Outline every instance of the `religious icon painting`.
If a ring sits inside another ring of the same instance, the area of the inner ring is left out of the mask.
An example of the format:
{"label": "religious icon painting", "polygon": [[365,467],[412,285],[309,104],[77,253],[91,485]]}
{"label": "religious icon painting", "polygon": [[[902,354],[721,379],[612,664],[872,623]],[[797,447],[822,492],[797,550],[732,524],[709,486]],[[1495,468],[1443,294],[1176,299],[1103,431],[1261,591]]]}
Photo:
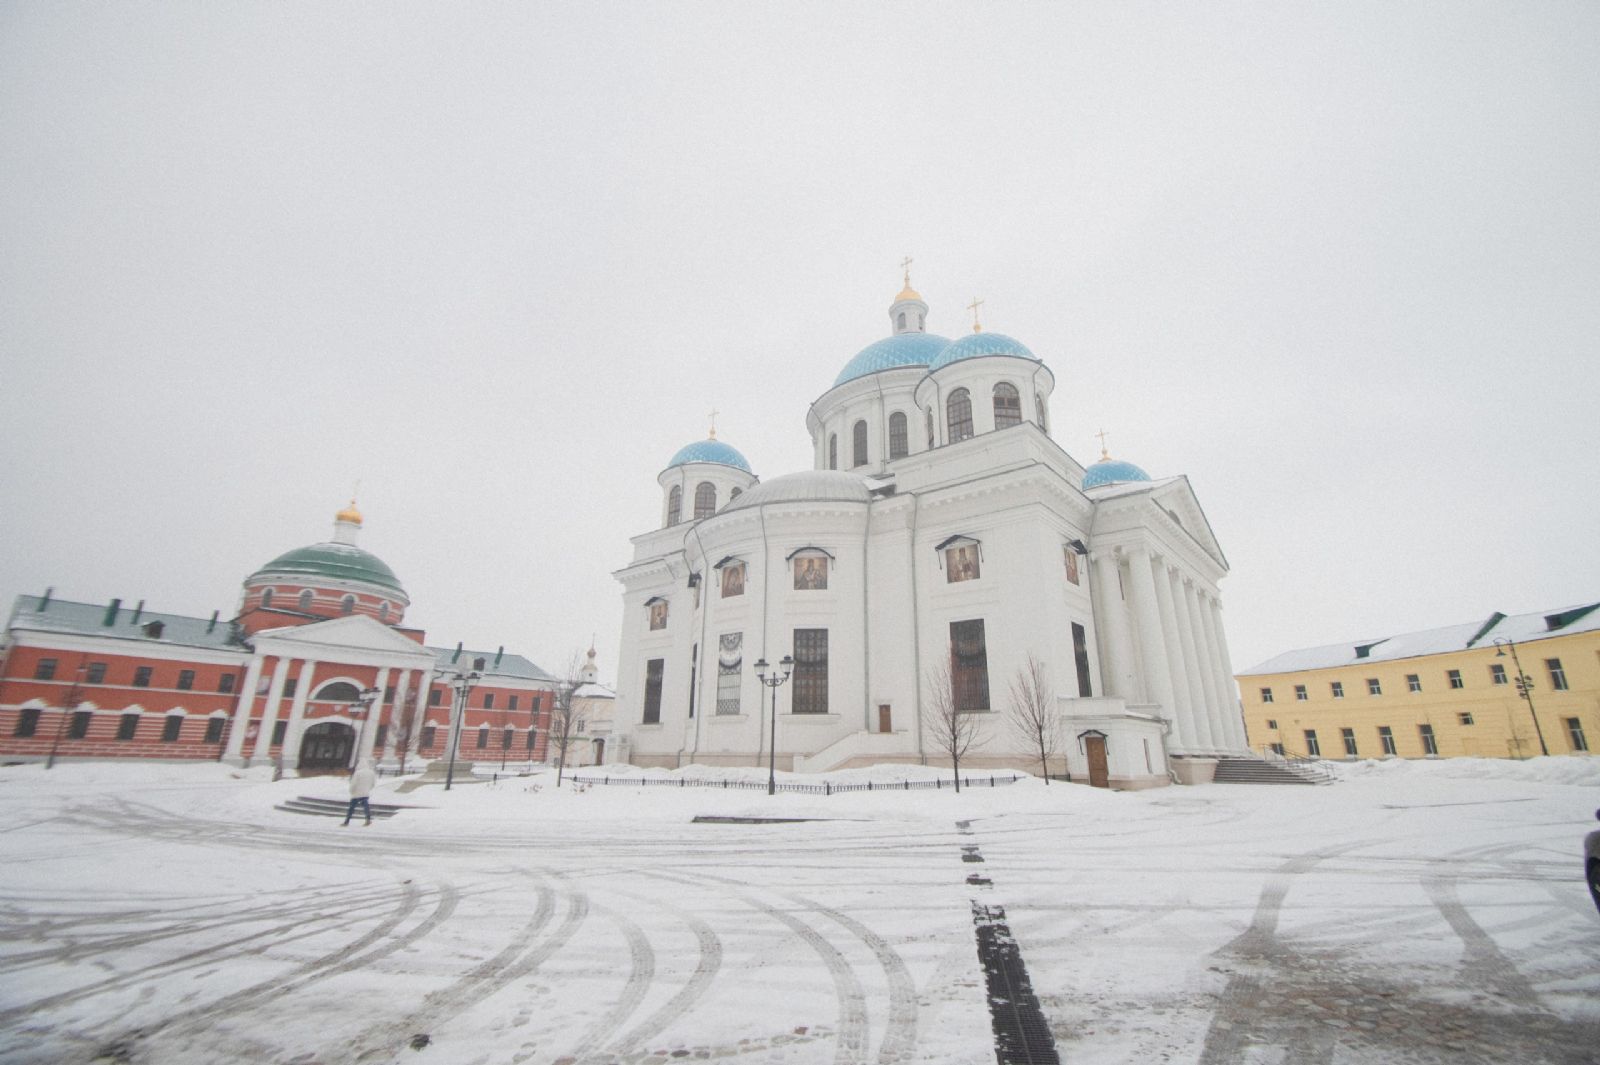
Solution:
{"label": "religious icon painting", "polygon": [[828,586],[827,559],[819,556],[801,556],[794,559],[794,589],[799,590],[826,590]]}
{"label": "religious icon painting", "polygon": [[977,579],[981,575],[976,545],[964,545],[949,548],[945,551],[947,583],[954,583]]}
{"label": "religious icon painting", "polygon": [[668,610],[667,600],[659,599],[649,604],[649,630],[661,630],[667,628]]}
{"label": "religious icon painting", "polygon": [[745,563],[729,563],[721,569],[722,589],[721,595],[724,598],[744,595],[745,575]]}
{"label": "religious icon painting", "polygon": [[1071,545],[1064,545],[1064,560],[1067,580],[1074,585],[1080,585],[1079,568],[1079,559],[1076,551]]}

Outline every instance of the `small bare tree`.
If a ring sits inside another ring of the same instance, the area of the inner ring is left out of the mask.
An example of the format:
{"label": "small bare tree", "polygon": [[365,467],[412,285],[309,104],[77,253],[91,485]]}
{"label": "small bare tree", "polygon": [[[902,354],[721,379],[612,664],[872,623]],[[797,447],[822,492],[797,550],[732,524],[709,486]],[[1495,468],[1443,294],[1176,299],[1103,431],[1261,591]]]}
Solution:
{"label": "small bare tree", "polygon": [[578,705],[575,693],[582,683],[582,655],[575,650],[570,656],[562,675],[557,681],[548,734],[550,744],[558,751],[558,775],[556,786],[560,787],[569,750],[585,723],[585,715]]}
{"label": "small bare tree", "polygon": [[971,750],[980,745],[980,715],[963,709],[957,690],[951,660],[953,650],[947,652],[942,661],[929,668],[926,679],[929,695],[922,708],[924,727],[933,746],[951,759],[956,791],[960,790],[960,761]]}
{"label": "small bare tree", "polygon": [[1009,682],[1010,699],[1008,720],[1014,735],[1028,752],[1038,756],[1045,782],[1049,784],[1049,758],[1059,753],[1062,731],[1046,666],[1030,651],[1025,661],[1018,669]]}

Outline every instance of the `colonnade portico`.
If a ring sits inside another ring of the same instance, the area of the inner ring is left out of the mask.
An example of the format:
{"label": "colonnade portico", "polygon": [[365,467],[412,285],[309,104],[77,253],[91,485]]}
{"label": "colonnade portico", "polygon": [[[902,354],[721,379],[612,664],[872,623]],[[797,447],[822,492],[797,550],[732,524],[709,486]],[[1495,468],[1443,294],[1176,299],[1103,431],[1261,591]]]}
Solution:
{"label": "colonnade portico", "polygon": [[1170,723],[1170,746],[1174,754],[1201,755],[1244,752],[1247,747],[1237,703],[1232,694],[1232,672],[1224,641],[1219,598],[1206,581],[1150,546],[1135,544],[1101,547],[1090,554],[1103,684],[1109,695],[1160,705],[1162,717]]}

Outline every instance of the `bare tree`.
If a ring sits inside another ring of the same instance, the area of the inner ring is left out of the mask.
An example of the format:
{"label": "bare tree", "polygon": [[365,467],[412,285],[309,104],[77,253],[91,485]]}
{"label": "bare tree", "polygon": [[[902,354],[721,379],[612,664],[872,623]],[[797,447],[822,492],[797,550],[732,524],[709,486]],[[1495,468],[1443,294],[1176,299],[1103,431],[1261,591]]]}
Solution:
{"label": "bare tree", "polygon": [[1047,669],[1030,650],[1025,661],[1009,681],[1009,722],[1012,732],[1030,754],[1037,754],[1045,781],[1049,784],[1049,758],[1060,752],[1061,728]]}
{"label": "bare tree", "polygon": [[956,791],[960,790],[960,761],[971,750],[980,745],[981,715],[963,709],[951,666],[953,650],[945,655],[943,661],[929,668],[926,680],[929,695],[922,708],[924,727],[933,746],[950,758],[954,775]]}
{"label": "bare tree", "polygon": [[569,749],[585,725],[585,715],[579,706],[575,693],[582,684],[582,655],[575,650],[570,656],[563,673],[557,680],[548,734],[549,742],[558,751],[558,769],[557,788],[561,784]]}

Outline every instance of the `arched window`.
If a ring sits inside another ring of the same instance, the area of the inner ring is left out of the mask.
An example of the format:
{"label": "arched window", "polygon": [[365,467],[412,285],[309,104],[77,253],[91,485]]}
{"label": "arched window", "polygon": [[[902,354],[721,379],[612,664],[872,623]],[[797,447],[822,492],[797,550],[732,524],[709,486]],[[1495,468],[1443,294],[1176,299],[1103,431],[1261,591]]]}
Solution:
{"label": "arched window", "polygon": [[360,697],[360,690],[353,684],[343,681],[335,681],[322,686],[311,698],[316,701],[342,703],[356,703]]}
{"label": "arched window", "polygon": [[346,594],[341,601],[341,613],[345,615],[353,614],[356,602],[356,597],[352,594]]}
{"label": "arched window", "polygon": [[866,420],[858,420],[853,427],[853,467],[865,466],[868,462],[868,432]]}
{"label": "arched window", "polygon": [[1043,397],[1036,394],[1036,402],[1037,422],[1042,431],[1048,432],[1049,429],[1046,417],[1046,412]]}
{"label": "arched window", "polygon": [[390,612],[389,603],[387,601],[380,603],[378,617],[381,622],[387,622]]}
{"label": "arched window", "polygon": [[730,500],[738,498],[742,493],[742,489],[735,487],[730,490]]}
{"label": "arched window", "polygon": [[678,524],[681,518],[681,510],[682,496],[681,487],[675,485],[669,490],[666,523],[669,527]]}
{"label": "arched window", "polygon": [[974,435],[970,395],[967,389],[959,388],[951,393],[947,401],[947,423],[948,443],[956,443]]}
{"label": "arched window", "polygon": [[934,415],[931,407],[925,410],[928,449],[931,450],[936,446]]}
{"label": "arched window", "polygon": [[716,488],[711,482],[702,482],[696,487],[694,509],[694,519],[697,520],[711,516],[716,511]]}
{"label": "arched window", "polygon": [[993,392],[994,429],[1003,429],[1021,424],[1020,396],[1016,388],[1008,383],[1003,382],[995,384]]}
{"label": "arched window", "polygon": [[311,589],[304,589],[299,593],[298,600],[298,607],[302,610],[309,610],[313,603],[313,593]]}
{"label": "arched window", "polygon": [[897,323],[898,329],[903,332],[906,329],[907,323],[906,315],[904,311],[898,312]]}
{"label": "arched window", "polygon": [[896,411],[890,417],[889,423],[890,441],[890,460],[905,457],[908,453],[908,434],[907,419],[904,412]]}
{"label": "arched window", "polygon": [[263,609],[270,608],[273,602],[274,592],[273,588],[267,588],[262,592],[261,601],[261,606]]}
{"label": "arched window", "polygon": [[828,448],[828,469],[833,470],[838,470],[838,445],[837,434],[830,434]]}

